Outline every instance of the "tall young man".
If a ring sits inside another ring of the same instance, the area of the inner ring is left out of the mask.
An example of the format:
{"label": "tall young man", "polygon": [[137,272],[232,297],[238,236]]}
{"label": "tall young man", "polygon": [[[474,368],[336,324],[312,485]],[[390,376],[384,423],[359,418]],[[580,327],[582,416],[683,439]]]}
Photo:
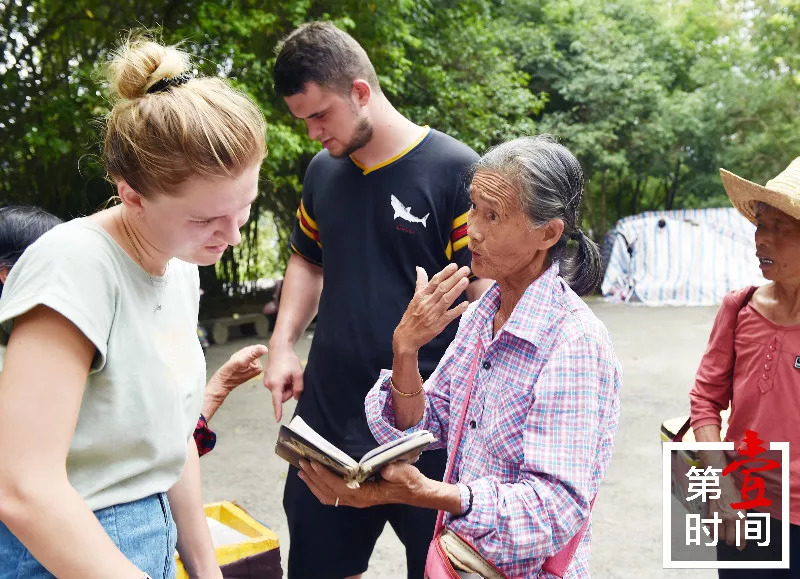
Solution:
{"label": "tall young man", "polygon": [[[413,123],[398,112],[381,91],[376,73],[364,49],[350,36],[329,23],[313,22],[300,27],[285,39],[274,67],[275,90],[283,97],[293,115],[306,121],[309,137],[321,142],[325,150],[315,155],[305,175],[302,198],[291,240],[292,253],[285,275],[280,308],[271,343],[264,384],[271,390],[276,418],[281,420],[283,403],[293,396],[299,400],[296,413],[327,439],[357,459],[376,446],[366,422],[363,399],[383,368],[391,368],[393,332],[414,293],[417,265],[432,275],[451,262],[469,266],[471,257],[467,248],[466,221],[470,203],[466,189],[469,167],[478,157],[470,148],[443,133]],[[287,478],[284,501],[290,532],[289,579],[357,577],[366,570],[371,552],[387,520],[407,549],[408,578],[421,578],[436,512],[400,505],[386,505],[365,509],[321,505],[292,467]],[[457,330],[456,321],[420,353],[420,369],[424,378],[434,369]],[[317,323],[305,374],[292,347],[317,313]],[[446,455],[439,450],[423,453],[417,465],[429,478],[443,478]],[[489,284],[484,280],[472,280],[465,297],[475,299]]]}

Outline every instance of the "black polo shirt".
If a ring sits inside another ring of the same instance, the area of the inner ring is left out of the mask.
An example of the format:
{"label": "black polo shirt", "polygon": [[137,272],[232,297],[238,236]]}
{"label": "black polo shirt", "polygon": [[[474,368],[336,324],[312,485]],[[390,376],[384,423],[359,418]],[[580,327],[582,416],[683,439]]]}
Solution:
{"label": "black polo shirt", "polygon": [[[304,376],[304,390],[295,412],[336,446],[357,458],[376,446],[366,422],[363,398],[376,381],[382,368],[392,368],[392,335],[415,291],[415,266],[422,266],[431,277],[451,262],[470,266],[472,256],[467,248],[466,222],[470,201],[467,191],[469,167],[479,158],[470,148],[441,132],[427,129],[417,142],[396,157],[367,169],[351,158],[334,158],[325,150],[314,156],[305,177],[301,204],[291,239],[291,250],[323,268],[323,287],[314,336]],[[457,320],[419,352],[420,372],[426,378],[435,368],[457,329]]]}

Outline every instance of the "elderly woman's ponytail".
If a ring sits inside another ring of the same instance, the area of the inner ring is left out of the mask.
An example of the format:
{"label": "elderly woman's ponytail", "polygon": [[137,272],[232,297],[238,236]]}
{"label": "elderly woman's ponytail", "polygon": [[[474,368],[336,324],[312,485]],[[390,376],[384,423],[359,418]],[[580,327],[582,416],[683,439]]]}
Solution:
{"label": "elderly woman's ponytail", "polygon": [[588,295],[597,289],[601,276],[601,255],[597,244],[584,234],[579,228],[574,235],[569,237],[574,240],[577,246],[572,252],[568,245],[559,258],[560,268],[560,274],[572,289],[579,295]]}
{"label": "elderly woman's ponytail", "polygon": [[[564,235],[550,250],[550,260],[559,263],[559,274],[578,295],[587,295],[598,287],[601,275],[601,256],[597,245],[580,230],[580,208],[584,191],[583,172],[577,159],[563,146],[559,144],[549,135],[520,138],[501,144],[487,152],[476,164],[476,170],[498,173],[505,176],[518,187],[523,210],[537,227],[559,218],[564,222]],[[570,247],[569,238],[574,241],[578,247]]]}

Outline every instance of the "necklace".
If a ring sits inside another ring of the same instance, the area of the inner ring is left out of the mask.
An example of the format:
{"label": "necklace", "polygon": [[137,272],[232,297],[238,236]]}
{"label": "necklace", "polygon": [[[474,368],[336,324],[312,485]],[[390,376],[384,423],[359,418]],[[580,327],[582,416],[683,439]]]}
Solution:
{"label": "necklace", "polygon": [[[135,253],[141,267],[147,275],[152,285],[155,299],[154,313],[161,311],[162,307],[160,300],[156,282],[145,266],[142,255],[136,243],[134,243],[132,235],[124,219],[120,216],[121,223],[129,242]],[[167,269],[165,272],[164,286],[166,286],[167,281],[166,277],[169,265],[167,263]]]}

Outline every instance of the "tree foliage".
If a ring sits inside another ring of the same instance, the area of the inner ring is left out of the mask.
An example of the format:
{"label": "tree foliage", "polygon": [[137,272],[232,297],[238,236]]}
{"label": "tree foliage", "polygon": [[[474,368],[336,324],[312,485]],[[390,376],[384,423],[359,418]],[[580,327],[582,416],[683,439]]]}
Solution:
{"label": "tree foliage", "polygon": [[115,6],[93,0],[8,0],[0,5],[0,132],[0,203],[35,203],[65,218],[93,212],[114,193],[98,161],[100,122],[109,107],[100,69],[126,30],[137,27],[153,30],[166,42],[180,42],[192,54],[201,73],[223,75],[258,101],[267,119],[269,153],[263,168],[258,200],[240,250],[228,252],[219,268],[203,271],[203,286],[212,293],[236,288],[264,273],[258,258],[264,247],[264,215],[274,218],[283,260],[305,169],[317,148],[272,89],[271,70],[279,40],[304,20],[330,19],[364,44],[376,67],[384,93],[406,116],[456,136],[480,152],[510,137],[541,132],[555,133],[581,160],[587,176],[586,225],[597,238],[621,216],[648,209],[725,204],[717,170],[722,166],[762,183],[800,154],[800,132],[796,131],[800,97],[800,0],[368,0],[258,2],[254,0],[131,1]]}

